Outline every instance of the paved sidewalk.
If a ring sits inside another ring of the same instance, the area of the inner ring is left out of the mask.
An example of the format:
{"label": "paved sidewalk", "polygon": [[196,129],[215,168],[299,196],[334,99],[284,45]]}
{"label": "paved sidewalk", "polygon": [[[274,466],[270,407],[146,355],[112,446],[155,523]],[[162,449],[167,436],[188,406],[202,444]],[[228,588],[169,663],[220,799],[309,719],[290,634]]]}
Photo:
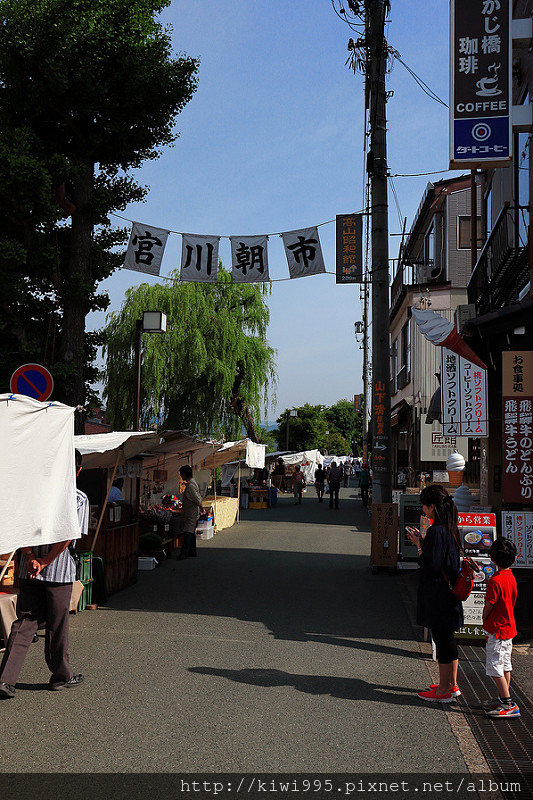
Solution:
{"label": "paved sidewalk", "polygon": [[31,647],[15,698],[1,704],[0,746],[4,769],[17,772],[233,772],[380,773],[457,774],[466,772],[465,760],[442,707],[420,702],[415,693],[428,685],[428,671],[402,598],[404,575],[371,574],[368,564],[370,548],[369,518],[352,489],[341,489],[341,508],[332,511],[308,489],[301,506],[295,506],[291,495],[282,496],[272,509],[243,512],[242,523],[199,545],[199,558],[167,562],[152,572],[140,572],[138,584],[111,597],[106,608],[71,617],[71,659],[75,670],[85,673],[87,682],[76,690],[48,693],[42,640]]}

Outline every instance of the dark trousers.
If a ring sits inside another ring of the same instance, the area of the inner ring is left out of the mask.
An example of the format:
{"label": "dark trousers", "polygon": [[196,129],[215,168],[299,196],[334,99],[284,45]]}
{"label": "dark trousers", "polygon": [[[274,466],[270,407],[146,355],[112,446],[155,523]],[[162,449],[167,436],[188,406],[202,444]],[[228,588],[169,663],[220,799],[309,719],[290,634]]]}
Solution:
{"label": "dark trousers", "polygon": [[183,542],[180,553],[180,558],[184,558],[190,556],[196,556],[196,532],[183,531]]}
{"label": "dark trousers", "polygon": [[363,506],[368,506],[369,486],[367,485],[361,485],[360,488],[362,502]]}
{"label": "dark trousers", "polygon": [[335,504],[335,508],[339,508],[339,500],[340,482],[329,482],[330,495],[330,499],[329,504],[330,508],[333,508],[333,504]]}
{"label": "dark trousers", "polygon": [[73,583],[53,583],[32,579],[20,580],[19,612],[18,619],[13,623],[5,652],[0,669],[0,681],[13,685],[17,682],[26,655],[35,634],[41,625],[46,624],[45,643],[45,659],[51,674],[50,683],[59,683],[69,680],[73,675],[69,662],[69,613]]}

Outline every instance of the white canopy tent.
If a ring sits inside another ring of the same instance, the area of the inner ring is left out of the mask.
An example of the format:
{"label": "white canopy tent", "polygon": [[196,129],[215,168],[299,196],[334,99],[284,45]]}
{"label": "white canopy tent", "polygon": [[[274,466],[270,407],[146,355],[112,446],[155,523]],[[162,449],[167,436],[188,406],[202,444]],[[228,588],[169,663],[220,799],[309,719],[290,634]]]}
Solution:
{"label": "white canopy tent", "polygon": [[254,443],[250,439],[246,438],[235,442],[230,442],[226,443],[207,458],[201,461],[202,468],[209,469],[215,469],[235,460],[238,460],[238,480],[237,484],[238,488],[238,502],[237,523],[239,520],[240,498],[240,474],[241,460],[243,459],[248,467],[255,468],[264,468],[265,464],[265,459],[266,445]]}
{"label": "white canopy tent", "polygon": [[294,453],[281,456],[284,464],[293,466],[300,465],[302,471],[304,475],[307,484],[314,483],[314,474],[316,469],[322,464],[324,460],[322,455],[318,449],[303,451],[298,453]]}

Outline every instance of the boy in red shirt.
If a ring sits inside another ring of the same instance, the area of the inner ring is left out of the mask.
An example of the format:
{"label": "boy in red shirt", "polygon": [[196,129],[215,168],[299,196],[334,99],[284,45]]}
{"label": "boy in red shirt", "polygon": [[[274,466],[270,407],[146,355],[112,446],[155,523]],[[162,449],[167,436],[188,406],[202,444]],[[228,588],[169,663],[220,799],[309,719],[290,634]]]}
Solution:
{"label": "boy in red shirt", "polygon": [[510,697],[512,639],[517,633],[514,615],[514,607],[517,596],[517,583],[510,568],[516,559],[516,547],[510,539],[497,538],[490,548],[490,557],[499,569],[490,579],[487,588],[483,613],[483,628],[488,635],[486,647],[486,674],[494,679],[498,692],[498,699],[483,702],[483,706],[490,717],[520,717],[520,710]]}

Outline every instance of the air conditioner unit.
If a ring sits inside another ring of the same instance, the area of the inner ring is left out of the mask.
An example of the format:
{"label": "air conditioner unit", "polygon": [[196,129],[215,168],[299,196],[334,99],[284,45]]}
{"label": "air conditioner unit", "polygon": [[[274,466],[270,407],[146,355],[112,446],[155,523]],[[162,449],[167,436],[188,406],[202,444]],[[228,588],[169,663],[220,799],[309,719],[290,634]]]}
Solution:
{"label": "air conditioner unit", "polygon": [[467,322],[476,316],[474,304],[466,304],[462,305],[458,305],[455,310],[454,315],[455,326],[459,334],[461,334]]}

